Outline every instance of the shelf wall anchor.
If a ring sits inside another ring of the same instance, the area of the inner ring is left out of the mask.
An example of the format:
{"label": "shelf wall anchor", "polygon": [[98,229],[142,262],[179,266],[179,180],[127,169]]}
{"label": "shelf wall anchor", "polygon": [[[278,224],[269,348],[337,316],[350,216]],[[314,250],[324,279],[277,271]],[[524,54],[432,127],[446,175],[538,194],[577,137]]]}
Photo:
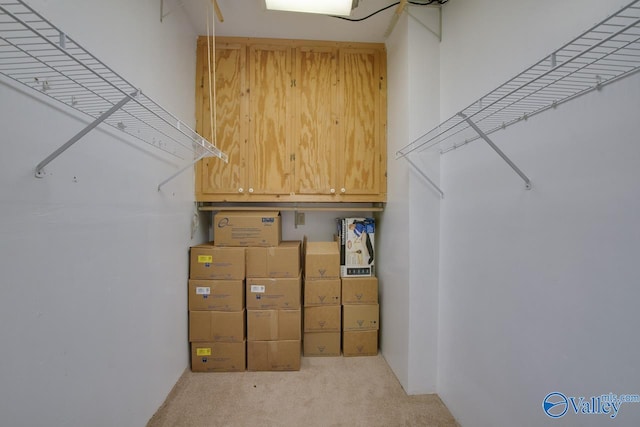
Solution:
{"label": "shelf wall anchor", "polygon": [[129,95],[128,95],[116,104],[112,106],[109,110],[103,113],[97,118],[74,136],[37,165],[35,171],[35,176],[41,178],[45,176],[43,168],[74,144],[84,136],[117,111],[133,98],[137,97],[140,91],[137,91]]}
{"label": "shelf wall anchor", "polygon": [[532,185],[530,180],[500,149],[471,119],[461,112],[457,114],[466,121],[470,127],[474,129],[481,138],[485,140],[490,147],[520,176],[525,182],[525,187],[527,190],[531,189]]}

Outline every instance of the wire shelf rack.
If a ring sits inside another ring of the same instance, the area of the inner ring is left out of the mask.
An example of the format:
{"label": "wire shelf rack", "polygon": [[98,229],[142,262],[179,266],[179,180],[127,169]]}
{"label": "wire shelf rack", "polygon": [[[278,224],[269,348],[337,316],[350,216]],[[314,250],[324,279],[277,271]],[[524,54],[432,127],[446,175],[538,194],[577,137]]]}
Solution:
{"label": "wire shelf rack", "polygon": [[597,89],[640,70],[640,0],[636,0],[626,6],[516,76],[481,98],[458,113],[396,152],[396,158],[406,157],[413,152],[438,147],[443,154],[493,133]]}
{"label": "wire shelf rack", "polygon": [[[9,78],[94,119],[85,130],[68,142],[69,146],[100,123],[104,123],[162,151],[192,164],[202,157],[217,157],[225,161],[229,160],[224,153],[93,55],[21,0],[0,0],[0,73]],[[45,159],[36,169],[37,176],[51,159]]]}

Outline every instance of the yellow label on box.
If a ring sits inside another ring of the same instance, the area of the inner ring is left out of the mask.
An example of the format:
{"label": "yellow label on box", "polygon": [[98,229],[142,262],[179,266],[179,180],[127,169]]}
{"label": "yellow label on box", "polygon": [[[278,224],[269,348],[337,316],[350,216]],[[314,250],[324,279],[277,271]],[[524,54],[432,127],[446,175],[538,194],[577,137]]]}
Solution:
{"label": "yellow label on box", "polygon": [[199,356],[211,356],[211,348],[197,348],[196,351],[196,355]]}
{"label": "yellow label on box", "polygon": [[198,255],[198,263],[212,263],[213,259],[212,260],[213,256],[211,255]]}

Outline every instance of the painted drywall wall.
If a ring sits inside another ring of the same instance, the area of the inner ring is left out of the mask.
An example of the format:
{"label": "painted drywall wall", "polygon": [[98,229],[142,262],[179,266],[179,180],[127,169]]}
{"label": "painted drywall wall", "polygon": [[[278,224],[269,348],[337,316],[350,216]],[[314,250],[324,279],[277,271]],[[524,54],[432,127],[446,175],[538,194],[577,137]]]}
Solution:
{"label": "painted drywall wall", "polygon": [[[188,365],[186,280],[188,272],[188,247],[205,237],[197,232],[191,240],[191,226],[193,215],[193,173],[186,172],[157,192],[157,184],[177,170],[177,162],[100,126],[46,167],[47,176],[41,180],[34,177],[35,165],[86,125],[87,119],[44,100],[39,94],[1,81],[0,86],[0,223],[0,405],[0,425],[15,426],[117,426],[144,426]],[[29,3],[65,32],[141,89],[191,125],[194,120],[195,33],[178,11],[161,24],[159,20],[159,2],[99,1],[70,0],[60,1],[33,0]]]}
{"label": "painted drywall wall", "polygon": [[[384,267],[379,269],[381,300],[381,351],[407,393],[411,394],[432,393],[436,389],[437,307],[439,209],[439,198],[419,175],[412,171],[407,160],[394,158],[396,151],[426,131],[438,121],[439,68],[437,39],[425,29],[422,23],[412,16],[404,13],[387,42],[388,60],[388,124],[389,157],[388,166],[389,191],[387,204],[381,220],[379,245]],[[412,156],[412,161],[421,167],[426,167],[437,181],[439,172],[438,167],[439,157],[427,152]]]}
{"label": "painted drywall wall", "polygon": [[[624,403],[615,419],[607,415],[575,414],[571,406],[565,416],[555,420],[547,417],[541,406],[547,393],[561,392],[570,397],[590,397],[610,393],[639,393],[640,375],[637,365],[640,343],[636,328],[638,317],[637,256],[640,250],[637,222],[640,206],[637,163],[640,159],[637,114],[640,109],[640,76],[633,76],[493,135],[492,139],[532,178],[533,190],[525,191],[522,180],[485,144],[479,141],[441,157],[441,180],[446,196],[442,203],[440,308],[438,354],[438,393],[462,426],[518,425],[525,426],[560,425],[564,426],[639,425],[640,403]],[[446,4],[441,62],[443,118],[473,102],[473,98],[532,63],[615,10],[624,2],[572,1],[549,4],[537,1],[510,2],[493,0],[459,1]]]}
{"label": "painted drywall wall", "polygon": [[379,258],[385,267],[378,270],[380,301],[380,322],[381,326],[380,341],[380,351],[405,390],[409,387],[409,374],[408,357],[409,335],[410,260],[407,256],[410,234],[409,219],[409,173],[407,165],[394,160],[394,154],[409,137],[408,132],[409,89],[407,83],[409,79],[409,24],[407,16],[403,15],[398,21],[393,32],[386,42],[387,54],[388,128],[387,132],[388,150],[388,191],[385,211],[381,214],[378,243]]}

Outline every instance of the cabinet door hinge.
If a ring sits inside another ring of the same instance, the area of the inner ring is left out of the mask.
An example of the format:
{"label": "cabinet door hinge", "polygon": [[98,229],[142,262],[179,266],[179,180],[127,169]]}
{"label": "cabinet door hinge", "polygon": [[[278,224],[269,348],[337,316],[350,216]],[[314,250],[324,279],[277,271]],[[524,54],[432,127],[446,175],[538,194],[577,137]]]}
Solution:
{"label": "cabinet door hinge", "polygon": [[291,154],[290,157],[290,161],[295,161],[295,154]]}

